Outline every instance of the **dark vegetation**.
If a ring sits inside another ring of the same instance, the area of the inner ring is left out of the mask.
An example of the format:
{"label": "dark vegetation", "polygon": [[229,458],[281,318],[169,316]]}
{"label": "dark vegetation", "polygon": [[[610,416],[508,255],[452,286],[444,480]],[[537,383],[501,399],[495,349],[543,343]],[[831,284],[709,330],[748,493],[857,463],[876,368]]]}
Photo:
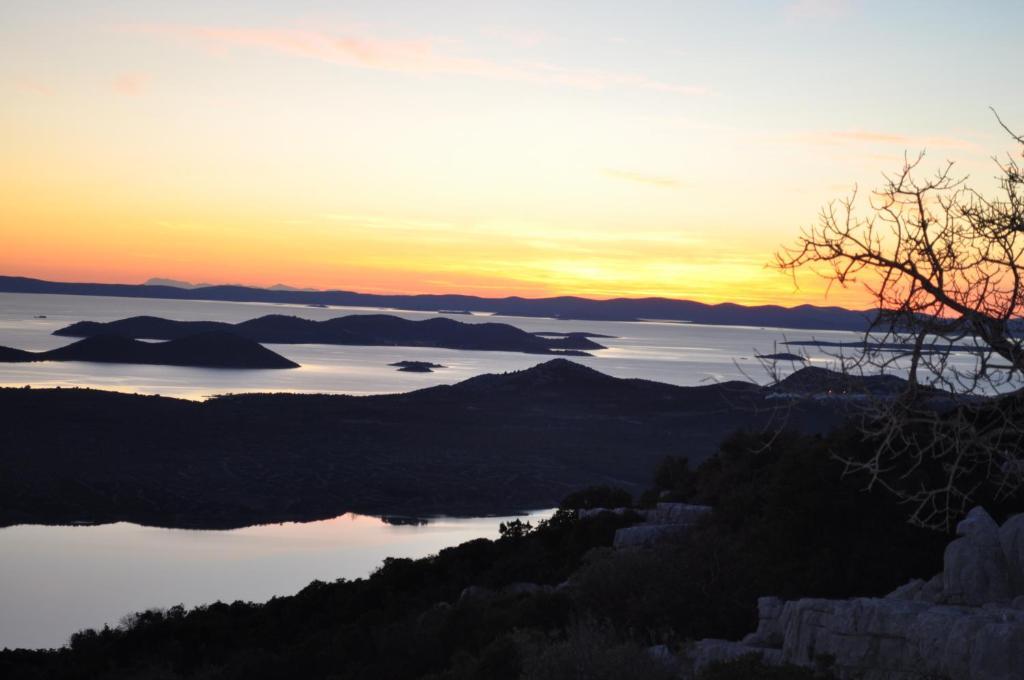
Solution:
{"label": "dark vegetation", "polygon": [[55,335],[75,337],[89,337],[102,334],[115,334],[125,337],[170,340],[207,332],[231,333],[256,342],[286,344],[323,344],[377,346],[410,346],[473,350],[508,351],[538,354],[587,355],[581,350],[597,350],[605,348],[580,334],[571,334],[559,337],[543,337],[503,323],[467,323],[445,318],[434,318],[416,321],[389,315],[352,315],[319,321],[284,315],[268,315],[234,324],[214,321],[179,321],[146,316],[128,318],[110,322],[81,321],[56,331]]}
{"label": "dark vegetation", "polygon": [[867,328],[872,314],[839,308],[805,305],[789,308],[773,305],[747,307],[730,303],[710,305],[692,301],[661,298],[594,300],[572,296],[532,299],[517,297],[487,298],[465,295],[379,295],[340,291],[304,291],[274,290],[231,285],[208,286],[186,289],[171,286],[52,282],[29,278],[0,276],[0,292],[108,296],[138,298],[214,300],[295,304],[319,303],[325,305],[388,308],[424,311],[459,310],[517,316],[588,320],[634,321],[642,319],[672,320],[708,324],[743,325],[808,329],[861,330]]}
{"label": "dark vegetation", "polygon": [[30,352],[0,346],[0,362],[71,361],[142,364],[241,369],[272,369],[295,368],[299,365],[249,339],[218,330],[208,330],[181,336],[165,342],[150,343],[115,334],[97,334],[57,349],[41,352]]}
{"label": "dark vegetation", "polygon": [[[137,614],[119,628],[77,633],[66,648],[55,651],[9,651],[0,653],[0,677],[22,678],[369,678],[492,679],[667,678],[669,673],[645,650],[657,643],[679,652],[689,639],[709,637],[737,638],[750,631],[756,620],[756,598],[761,595],[838,597],[883,594],[913,577],[929,576],[939,570],[946,536],[907,524],[905,510],[888,496],[863,492],[860,480],[842,476],[831,453],[867,446],[851,428],[826,436],[736,434],[717,453],[693,470],[684,458],[667,458],[657,469],[654,486],[640,502],[669,497],[715,505],[715,511],[680,543],[639,550],[611,550],[613,530],[635,520],[607,513],[581,521],[568,506],[593,507],[628,499],[627,493],[606,486],[574,494],[552,519],[535,528],[525,524],[506,525],[499,540],[475,540],[421,560],[388,559],[369,579],[312,584],[294,596],[276,598],[265,604],[219,603],[186,611],[180,608]],[[828,678],[827,672],[765,667],[749,658],[707,669],[702,680]],[[523,582],[558,588],[523,587]]]}
{"label": "dark vegetation", "polygon": [[659,459],[682,446],[695,462],[713,453],[723,437],[742,423],[752,429],[770,427],[783,413],[793,425],[823,432],[842,417],[834,404],[812,401],[790,409],[783,400],[765,400],[766,389],[744,382],[684,388],[650,381],[617,379],[560,358],[522,371],[476,377],[458,384],[393,395],[365,396],[278,394],[224,396],[201,402],[79,389],[1,389],[0,401],[5,427],[0,428],[0,526],[23,522],[48,523],[130,521],[163,526],[227,528],[265,522],[319,519],[350,512],[415,516],[509,514],[521,509],[551,507],[572,490],[594,484],[613,484],[638,493],[649,480]]}

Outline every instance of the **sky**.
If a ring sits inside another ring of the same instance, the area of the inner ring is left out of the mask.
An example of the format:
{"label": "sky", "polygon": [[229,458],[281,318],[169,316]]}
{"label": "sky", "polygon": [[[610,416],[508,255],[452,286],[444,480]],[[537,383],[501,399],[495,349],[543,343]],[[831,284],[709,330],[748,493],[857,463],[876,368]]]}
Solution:
{"label": "sky", "polygon": [[767,266],[778,247],[791,243],[827,201],[880,185],[882,173],[899,170],[905,152],[927,151],[926,165],[951,160],[980,187],[994,182],[993,156],[1013,149],[988,107],[1013,126],[1024,129],[1024,2],[865,1],[859,0],[544,2],[417,1],[65,2],[0,1],[0,273],[70,281],[141,282],[153,276],[215,283],[276,284],[387,293],[469,293],[490,296],[678,297],[711,302],[867,305],[864,291],[831,289],[813,275],[793,279]]}

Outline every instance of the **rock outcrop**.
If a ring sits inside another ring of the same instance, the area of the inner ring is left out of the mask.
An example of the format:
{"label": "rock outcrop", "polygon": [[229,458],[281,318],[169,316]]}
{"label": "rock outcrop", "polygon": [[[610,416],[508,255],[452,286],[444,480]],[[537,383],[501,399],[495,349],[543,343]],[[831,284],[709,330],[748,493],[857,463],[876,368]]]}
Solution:
{"label": "rock outcrop", "polygon": [[926,678],[942,678],[970,680],[1010,680],[1024,677],[1024,514],[1013,517],[1000,528],[982,508],[975,508],[957,527],[958,536],[945,550],[943,572],[928,581],[914,580],[882,598],[858,598],[846,600],[804,599],[785,602],[771,596],[759,599],[759,628],[741,641],[700,640],[688,652],[687,670],[693,674],[713,663],[756,653],[765,663],[816,666],[827,660],[838,677],[865,680],[906,680]]}
{"label": "rock outcrop", "polygon": [[711,507],[681,503],[658,503],[654,509],[638,511],[645,519],[642,523],[617,530],[614,537],[613,546],[617,548],[647,546],[677,539],[685,534],[702,516],[711,511]]}
{"label": "rock outcrop", "polygon": [[999,525],[981,508],[976,506],[957,526],[958,538],[947,546],[944,556],[943,587],[940,601],[971,606],[979,606],[992,602],[1004,602],[1010,599],[1010,580],[1006,556],[1001,542]]}

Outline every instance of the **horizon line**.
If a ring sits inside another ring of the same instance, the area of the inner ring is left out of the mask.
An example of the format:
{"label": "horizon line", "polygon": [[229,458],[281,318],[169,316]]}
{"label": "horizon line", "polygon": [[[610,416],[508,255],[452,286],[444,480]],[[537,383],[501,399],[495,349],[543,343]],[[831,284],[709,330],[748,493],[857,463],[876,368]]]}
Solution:
{"label": "horizon line", "polygon": [[[425,298],[458,296],[485,301],[500,301],[514,299],[528,301],[541,301],[563,299],[574,299],[592,302],[638,301],[653,300],[698,304],[707,307],[717,307],[729,305],[750,309],[765,308],[774,308],[790,310],[802,308],[829,309],[866,313],[874,310],[867,308],[853,308],[836,305],[818,305],[807,302],[790,306],[769,303],[753,305],[730,301],[706,302],[689,298],[681,298],[652,295],[636,297],[622,296],[601,298],[575,294],[552,295],[543,297],[527,297],[520,295],[506,295],[498,297],[491,297],[468,293],[451,292],[445,293],[397,293],[363,292],[356,290],[337,288],[318,289],[293,287],[283,283],[279,283],[268,286],[240,283],[210,283],[194,284],[165,277],[151,277],[145,281],[129,283],[96,281],[58,280],[0,273],[0,279],[19,279],[50,284],[75,285],[124,286],[144,288],[163,288],[185,292],[205,290],[213,288],[236,288],[273,293],[314,295],[336,293],[385,298],[390,297]],[[187,283],[188,287],[159,283],[147,283],[154,279]],[[0,291],[0,292],[19,293],[19,291]],[[272,286],[286,286],[277,290]]]}

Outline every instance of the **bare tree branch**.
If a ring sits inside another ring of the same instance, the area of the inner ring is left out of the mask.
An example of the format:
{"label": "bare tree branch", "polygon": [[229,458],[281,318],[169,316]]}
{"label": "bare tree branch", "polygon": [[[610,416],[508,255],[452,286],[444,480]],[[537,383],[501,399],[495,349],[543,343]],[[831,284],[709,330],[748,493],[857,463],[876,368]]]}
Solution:
{"label": "bare tree branch", "polygon": [[[854,356],[840,355],[843,371],[864,376],[891,373],[908,378],[902,394],[864,400],[861,429],[873,448],[859,457],[843,459],[848,473],[866,473],[869,486],[886,488],[909,504],[913,523],[947,529],[983,489],[1004,497],[1024,487],[1024,412],[1019,398],[1006,396],[1024,386],[1024,280],[1021,269],[1024,256],[1024,173],[1014,156],[995,161],[1000,172],[999,194],[989,198],[970,188],[949,161],[930,177],[920,178],[924,154],[906,158],[900,172],[884,176],[883,186],[870,195],[864,216],[856,194],[823,207],[816,225],[803,230],[795,245],[779,250],[774,266],[793,275],[807,269],[841,286],[862,285],[874,296],[876,314]],[[1010,130],[996,114],[998,123],[1024,151],[1024,138]]]}

